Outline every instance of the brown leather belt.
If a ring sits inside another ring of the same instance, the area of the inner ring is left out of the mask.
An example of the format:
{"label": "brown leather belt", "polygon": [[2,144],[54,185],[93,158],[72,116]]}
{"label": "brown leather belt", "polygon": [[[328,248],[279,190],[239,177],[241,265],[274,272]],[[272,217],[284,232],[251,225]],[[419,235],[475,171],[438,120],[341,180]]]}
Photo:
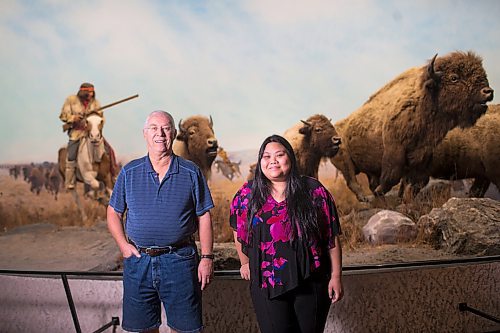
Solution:
{"label": "brown leather belt", "polygon": [[189,238],[181,241],[172,245],[163,247],[141,247],[137,246],[134,242],[130,241],[130,243],[136,247],[140,253],[145,253],[152,257],[175,252],[176,250],[190,245],[193,244],[193,240],[190,236]]}

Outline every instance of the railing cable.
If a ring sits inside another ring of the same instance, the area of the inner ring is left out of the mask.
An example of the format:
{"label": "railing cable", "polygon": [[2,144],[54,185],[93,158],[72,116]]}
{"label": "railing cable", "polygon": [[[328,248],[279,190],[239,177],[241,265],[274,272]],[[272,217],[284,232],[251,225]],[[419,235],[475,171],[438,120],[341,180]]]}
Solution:
{"label": "railing cable", "polygon": [[500,319],[495,317],[491,315],[476,309],[468,306],[467,303],[459,303],[459,309],[461,312],[468,311],[472,313],[492,321],[498,323],[500,323]]}

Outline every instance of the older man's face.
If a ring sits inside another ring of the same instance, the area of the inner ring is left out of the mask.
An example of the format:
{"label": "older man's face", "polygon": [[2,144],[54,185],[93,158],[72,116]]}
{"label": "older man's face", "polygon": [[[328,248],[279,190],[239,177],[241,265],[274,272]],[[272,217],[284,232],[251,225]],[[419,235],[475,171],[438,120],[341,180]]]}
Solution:
{"label": "older man's face", "polygon": [[147,142],[148,152],[153,153],[166,153],[170,154],[172,151],[172,147],[176,134],[175,126],[174,125],[169,117],[163,114],[153,114],[149,119],[143,131],[144,136]]}

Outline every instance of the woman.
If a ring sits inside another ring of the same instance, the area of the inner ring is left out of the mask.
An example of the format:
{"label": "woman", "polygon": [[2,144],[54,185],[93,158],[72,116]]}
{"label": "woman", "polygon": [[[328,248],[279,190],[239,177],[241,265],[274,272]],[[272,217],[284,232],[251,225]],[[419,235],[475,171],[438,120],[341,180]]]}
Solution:
{"label": "woman", "polygon": [[281,136],[273,135],[264,140],[260,148],[254,180],[245,183],[235,196],[231,205],[230,223],[234,231],[235,244],[241,263],[240,271],[242,278],[251,281],[250,290],[254,307],[261,332],[323,332],[330,305],[340,300],[343,295],[341,276],[341,248],[339,240],[340,227],[333,197],[317,179],[298,175],[296,158],[288,141]]}

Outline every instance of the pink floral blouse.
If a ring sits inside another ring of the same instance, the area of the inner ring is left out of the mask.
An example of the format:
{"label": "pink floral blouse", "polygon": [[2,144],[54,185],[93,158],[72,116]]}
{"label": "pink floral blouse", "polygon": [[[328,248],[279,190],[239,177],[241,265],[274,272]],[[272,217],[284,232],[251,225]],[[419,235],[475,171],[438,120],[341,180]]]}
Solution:
{"label": "pink floral blouse", "polygon": [[302,281],[310,276],[312,272],[323,272],[328,275],[330,271],[330,262],[328,250],[335,246],[334,237],[341,232],[336,209],[333,197],[328,191],[318,180],[308,177],[303,177],[311,193],[312,203],[317,209],[322,238],[307,244],[300,240],[290,241],[289,235],[291,226],[288,217],[286,200],[282,202],[276,202],[271,195],[253,218],[251,231],[249,233],[247,218],[249,202],[251,195],[251,183],[245,183],[235,195],[231,204],[230,213],[230,225],[237,233],[237,239],[242,245],[242,250],[250,258],[250,272],[252,284],[268,291],[268,296],[272,298],[296,287]]}

